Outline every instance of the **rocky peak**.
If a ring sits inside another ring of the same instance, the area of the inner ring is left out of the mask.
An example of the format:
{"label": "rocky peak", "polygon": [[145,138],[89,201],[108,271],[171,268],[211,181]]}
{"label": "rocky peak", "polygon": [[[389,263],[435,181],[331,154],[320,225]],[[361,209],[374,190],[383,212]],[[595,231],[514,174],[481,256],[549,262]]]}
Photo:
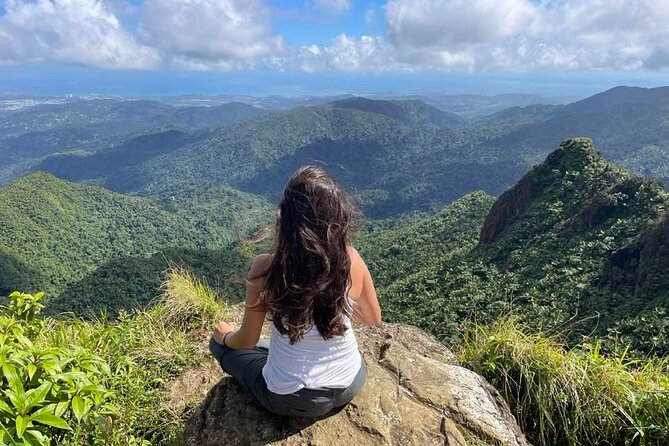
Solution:
{"label": "rocky peak", "polygon": [[527,211],[533,201],[539,197],[548,187],[554,184],[556,180],[561,179],[569,172],[581,172],[590,164],[603,161],[601,154],[595,149],[590,138],[572,138],[561,143],[559,147],[548,155],[544,162],[534,167],[516,184],[500,196],[493,206],[483,225],[479,241],[484,244],[491,243]]}
{"label": "rocky peak", "polygon": [[386,324],[381,327],[356,328],[356,335],[369,370],[368,378],[364,390],[344,409],[323,419],[301,419],[273,416],[255,403],[251,395],[221,371],[216,372],[221,378],[195,409],[186,426],[186,442],[191,445],[354,445],[358,446],[407,445],[461,445],[476,444],[529,445],[502,397],[484,378],[469,370],[459,366],[454,355],[433,337],[411,326]]}

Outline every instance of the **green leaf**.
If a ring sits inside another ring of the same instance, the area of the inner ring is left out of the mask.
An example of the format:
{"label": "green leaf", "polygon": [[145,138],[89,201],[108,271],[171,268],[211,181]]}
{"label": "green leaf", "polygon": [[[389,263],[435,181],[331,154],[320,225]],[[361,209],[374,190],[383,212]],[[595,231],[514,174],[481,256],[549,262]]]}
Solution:
{"label": "green leaf", "polygon": [[4,445],[9,444],[12,440],[13,442],[13,437],[10,433],[8,429],[0,422],[0,433],[3,435],[0,435],[0,444]]}
{"label": "green leaf", "polygon": [[25,432],[24,436],[24,440],[30,439],[31,443],[43,446],[47,446],[50,444],[50,440],[42,432],[32,429],[30,429]]}
{"label": "green leaf", "polygon": [[68,401],[61,401],[56,405],[55,410],[53,413],[58,416],[62,416],[65,412],[69,406],[70,402]]}
{"label": "green leaf", "polygon": [[28,337],[25,336],[21,334],[17,334],[16,337],[23,345],[29,348],[33,348],[33,344]]}
{"label": "green leaf", "polygon": [[32,364],[28,364],[26,368],[27,370],[29,379],[32,380],[34,375],[37,370],[37,366],[31,363]]}
{"label": "green leaf", "polygon": [[30,417],[18,415],[15,420],[16,430],[18,437],[23,438],[23,435],[28,426],[30,421]]}
{"label": "green leaf", "polygon": [[71,428],[67,422],[63,418],[47,413],[36,413],[31,415],[30,419],[34,422],[61,429],[67,430],[71,430]]}
{"label": "green leaf", "polygon": [[79,422],[84,416],[86,412],[86,405],[84,399],[77,395],[72,400],[72,409],[74,414]]}
{"label": "green leaf", "polygon": [[15,383],[20,383],[21,381],[15,367],[10,364],[6,363],[5,362],[2,366],[2,370],[5,377],[9,383],[11,385]]}
{"label": "green leaf", "polygon": [[51,388],[51,383],[45,381],[42,385],[37,388],[29,390],[26,394],[26,406],[25,410],[27,411],[36,406],[41,404],[45,399],[48,393]]}
{"label": "green leaf", "polygon": [[14,411],[5,401],[0,399],[0,413],[4,413],[8,416],[13,417],[14,415]]}

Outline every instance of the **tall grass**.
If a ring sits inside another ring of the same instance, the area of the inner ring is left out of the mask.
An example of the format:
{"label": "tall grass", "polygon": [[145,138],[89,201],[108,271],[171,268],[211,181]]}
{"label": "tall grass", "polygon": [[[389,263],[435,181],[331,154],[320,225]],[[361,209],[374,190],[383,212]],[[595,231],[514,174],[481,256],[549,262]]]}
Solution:
{"label": "tall grass", "polygon": [[163,285],[163,293],[159,300],[152,310],[157,317],[161,318],[164,324],[174,327],[178,327],[184,330],[207,327],[224,316],[226,311],[225,307],[221,303],[213,289],[200,279],[187,270],[180,268],[173,268],[170,272],[167,279]]}
{"label": "tall grass", "polygon": [[94,320],[85,320],[75,317],[65,320],[45,319],[45,327],[38,341],[48,345],[65,345],[78,344],[90,349],[106,360],[112,370],[111,387],[115,394],[114,401],[118,414],[113,421],[116,435],[111,444],[118,445],[158,443],[163,444],[172,444],[182,426],[182,420],[167,406],[163,390],[165,383],[202,359],[202,335],[219,318],[225,318],[226,306],[219,301],[210,287],[184,269],[172,269],[163,287],[163,295],[148,309],[131,315],[122,313],[116,321],[110,322],[105,316]]}
{"label": "tall grass", "polygon": [[526,331],[514,318],[505,318],[488,327],[474,325],[466,333],[459,355],[463,364],[485,377],[500,391],[510,404],[521,426],[532,443],[539,445],[658,445],[669,444],[669,369],[667,360],[636,360],[627,358],[625,352],[617,356],[603,356],[598,343],[568,350],[557,337]]}

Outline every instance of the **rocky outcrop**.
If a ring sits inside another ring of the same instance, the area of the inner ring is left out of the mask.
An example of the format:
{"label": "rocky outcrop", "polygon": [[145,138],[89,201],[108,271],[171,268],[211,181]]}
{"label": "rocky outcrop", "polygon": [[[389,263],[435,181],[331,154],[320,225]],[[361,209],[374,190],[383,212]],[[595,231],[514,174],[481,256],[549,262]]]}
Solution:
{"label": "rocky outcrop", "polygon": [[339,412],[318,420],[275,417],[255,403],[251,395],[231,378],[226,376],[218,382],[196,408],[186,425],[186,439],[188,445],[279,445],[286,446],[309,445],[342,445],[371,446],[394,445],[410,446],[487,444],[514,445],[528,445],[527,441],[502,397],[484,378],[469,370],[459,366],[454,355],[433,337],[414,327],[388,324],[381,327],[356,328],[356,335],[369,369],[368,378],[364,389],[352,402]]}

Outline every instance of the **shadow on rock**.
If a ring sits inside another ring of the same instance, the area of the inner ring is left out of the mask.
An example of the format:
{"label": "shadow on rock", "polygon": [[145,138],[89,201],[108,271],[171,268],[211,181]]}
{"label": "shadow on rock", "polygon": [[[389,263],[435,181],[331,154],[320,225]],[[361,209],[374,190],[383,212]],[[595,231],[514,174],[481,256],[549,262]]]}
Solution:
{"label": "shadow on rock", "polygon": [[251,393],[246,390],[231,377],[225,377],[213,388],[209,392],[206,397],[189,420],[186,436],[188,445],[218,444],[223,445],[246,445],[267,444],[298,435],[301,431],[319,421],[335,414],[335,412],[321,418],[305,418],[283,417],[272,414],[256,403]]}
{"label": "shadow on rock", "polygon": [[279,417],[271,414],[255,403],[251,394],[228,377],[221,379],[196,408],[186,424],[186,441],[188,445],[209,446],[219,445],[234,446],[272,445],[276,446],[321,445],[392,446],[465,445],[492,444],[510,446],[529,445],[503,398],[484,378],[469,370],[459,366],[454,355],[433,337],[414,327],[402,325],[385,324],[380,327],[356,327],[356,337],[368,367],[368,376],[364,389],[343,409],[322,419],[306,419]]}

